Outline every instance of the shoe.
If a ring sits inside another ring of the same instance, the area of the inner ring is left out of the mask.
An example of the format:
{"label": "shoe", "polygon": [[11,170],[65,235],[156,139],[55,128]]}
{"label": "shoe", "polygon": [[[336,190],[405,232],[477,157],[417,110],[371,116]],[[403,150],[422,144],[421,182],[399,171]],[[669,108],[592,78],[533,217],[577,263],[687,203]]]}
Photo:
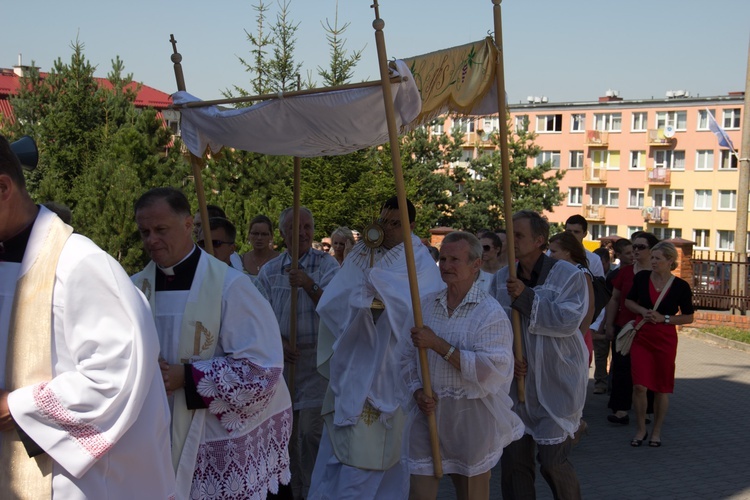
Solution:
{"label": "shoe", "polygon": [[629,417],[630,416],[626,415],[622,417],[619,417],[615,414],[609,414],[607,417],[607,421],[611,423],[623,425],[628,425],[629,423]]}
{"label": "shoe", "polygon": [[642,445],[643,441],[647,439],[648,435],[648,432],[646,432],[643,438],[640,439],[634,438],[631,440],[630,445],[633,447],[639,447]]}
{"label": "shoe", "polygon": [[661,446],[661,440],[657,441],[653,440],[650,440],[648,443],[649,447],[652,447],[657,448]]}
{"label": "shoe", "polygon": [[593,393],[598,395],[600,394],[604,394],[607,392],[606,388],[596,387],[598,388],[594,388]]}

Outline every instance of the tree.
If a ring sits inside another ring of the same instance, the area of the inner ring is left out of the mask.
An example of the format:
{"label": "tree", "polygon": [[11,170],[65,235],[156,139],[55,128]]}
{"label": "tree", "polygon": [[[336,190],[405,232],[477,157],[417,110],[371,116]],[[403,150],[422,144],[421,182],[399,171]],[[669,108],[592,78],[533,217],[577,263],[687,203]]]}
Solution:
{"label": "tree", "polygon": [[276,22],[272,28],[273,38],[273,58],[268,63],[271,81],[275,91],[287,92],[297,90],[298,80],[302,63],[294,62],[294,52],[296,44],[295,34],[300,24],[294,24],[289,18],[289,0],[279,3],[280,11],[277,15]]}
{"label": "tree", "polygon": [[[269,93],[273,90],[271,83],[269,63],[267,59],[269,47],[273,45],[273,39],[272,35],[266,32],[266,16],[269,6],[261,0],[252,8],[257,11],[256,20],[257,35],[245,30],[247,39],[251,46],[251,62],[242,57],[238,57],[241,65],[244,66],[246,72],[254,75],[251,79],[251,83],[252,93],[237,85],[233,86],[234,90],[239,96],[244,97]],[[234,97],[234,93],[230,90],[226,90],[222,93],[227,97]],[[248,103],[244,105],[249,105],[252,103]]]}
{"label": "tree", "polygon": [[333,27],[327,19],[325,24],[321,23],[327,35],[326,36],[330,49],[330,60],[328,70],[318,66],[318,74],[322,77],[325,86],[337,86],[347,83],[351,80],[355,66],[360,61],[364,48],[347,55],[347,50],[345,49],[346,39],[341,37],[351,23],[345,23],[340,28],[338,25],[338,2],[337,0]]}
{"label": "tree", "polygon": [[[559,189],[559,182],[563,177],[564,171],[552,171],[552,165],[550,161],[528,167],[528,159],[537,157],[542,149],[534,143],[535,134],[527,131],[527,126],[509,133],[509,163],[510,183],[512,187],[512,212],[524,209],[539,211],[550,211],[562,201],[563,195]],[[492,134],[492,140],[497,149],[481,154],[469,163],[470,174],[459,180],[463,183],[463,202],[454,213],[455,225],[474,231],[483,228],[496,228],[501,226],[504,219],[501,157],[498,141],[498,134]]]}

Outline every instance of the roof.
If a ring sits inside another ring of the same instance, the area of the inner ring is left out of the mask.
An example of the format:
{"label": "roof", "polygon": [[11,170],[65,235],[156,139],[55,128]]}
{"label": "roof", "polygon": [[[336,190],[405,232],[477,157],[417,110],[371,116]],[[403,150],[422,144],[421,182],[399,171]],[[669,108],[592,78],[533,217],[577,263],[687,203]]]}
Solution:
{"label": "roof", "polygon": [[[12,106],[10,105],[9,98],[18,92],[20,77],[10,69],[0,68],[0,114],[7,116],[13,116]],[[141,87],[136,97],[135,106],[141,108],[152,107],[158,110],[164,109],[172,103],[172,99],[170,95],[147,85],[140,83]],[[112,89],[112,84],[105,78],[94,77],[101,87]],[[133,82],[127,86],[134,89],[139,83]],[[39,73],[42,78],[46,77],[49,73]]]}

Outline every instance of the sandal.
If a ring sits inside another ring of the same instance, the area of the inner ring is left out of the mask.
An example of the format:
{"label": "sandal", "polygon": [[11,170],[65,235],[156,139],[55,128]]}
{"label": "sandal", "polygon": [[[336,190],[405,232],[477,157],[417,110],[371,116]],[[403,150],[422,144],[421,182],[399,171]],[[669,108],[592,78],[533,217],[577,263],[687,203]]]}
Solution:
{"label": "sandal", "polygon": [[653,440],[650,440],[648,443],[649,447],[652,447],[657,448],[661,446],[662,445],[661,440],[657,441]]}
{"label": "sandal", "polygon": [[[633,447],[639,447],[641,446],[643,442],[648,436],[648,432],[646,432],[642,439],[634,438],[633,438],[629,444]],[[651,441],[649,444],[650,445]]]}

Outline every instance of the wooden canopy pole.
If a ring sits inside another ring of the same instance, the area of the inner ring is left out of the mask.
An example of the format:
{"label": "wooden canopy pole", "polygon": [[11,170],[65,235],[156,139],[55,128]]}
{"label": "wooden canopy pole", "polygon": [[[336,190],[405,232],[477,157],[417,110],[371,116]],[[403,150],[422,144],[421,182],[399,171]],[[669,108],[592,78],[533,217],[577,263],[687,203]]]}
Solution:
{"label": "wooden canopy pole", "polygon": [[[301,161],[299,157],[294,157],[293,190],[293,224],[292,228],[291,269],[296,270],[299,264],[299,235],[300,213],[301,168]],[[290,313],[289,340],[292,351],[296,351],[297,337],[297,321],[298,287],[292,285],[290,299]],[[288,388],[293,402],[294,400],[294,392],[295,364],[290,362],[289,369],[289,373]]]}
{"label": "wooden canopy pole", "polygon": [[[375,20],[373,21],[383,93],[391,152],[391,156],[403,235],[405,255],[413,309],[414,323],[417,328],[421,328],[423,323],[416,271],[406,199],[406,194],[401,163],[398,131],[396,123],[389,77],[389,73],[383,29],[386,23],[379,16],[378,0],[374,0],[372,7],[375,11]],[[433,411],[428,417],[434,472],[435,477],[439,478],[443,475],[435,415]],[[424,392],[428,397],[433,397],[427,354],[425,348],[419,348],[419,356]]]}
{"label": "wooden canopy pole", "polygon": [[[192,172],[193,173],[201,218],[202,229],[204,240],[204,249],[212,255],[215,255],[213,247],[210,227],[200,165],[197,157],[191,153],[190,156]],[[170,41],[173,47],[173,53],[170,60],[173,62],[177,87],[179,91],[185,91],[186,89],[181,63],[182,57],[177,50],[176,45],[176,41],[173,34],[170,34]]]}
{"label": "wooden canopy pole", "polygon": [[[506,97],[504,75],[504,66],[502,36],[501,0],[492,0],[493,6],[494,32],[494,39],[497,50],[496,73],[496,88],[499,119],[499,140],[501,152],[502,181],[504,213],[506,228],[506,241],[508,260],[509,277],[515,279],[517,275],[515,261],[514,232],[509,161],[508,140],[508,128],[506,116]],[[511,320],[514,340],[513,344],[515,361],[523,361],[522,336],[520,313],[512,308]],[[525,403],[525,377],[520,376],[516,379],[517,384],[518,402]]]}

